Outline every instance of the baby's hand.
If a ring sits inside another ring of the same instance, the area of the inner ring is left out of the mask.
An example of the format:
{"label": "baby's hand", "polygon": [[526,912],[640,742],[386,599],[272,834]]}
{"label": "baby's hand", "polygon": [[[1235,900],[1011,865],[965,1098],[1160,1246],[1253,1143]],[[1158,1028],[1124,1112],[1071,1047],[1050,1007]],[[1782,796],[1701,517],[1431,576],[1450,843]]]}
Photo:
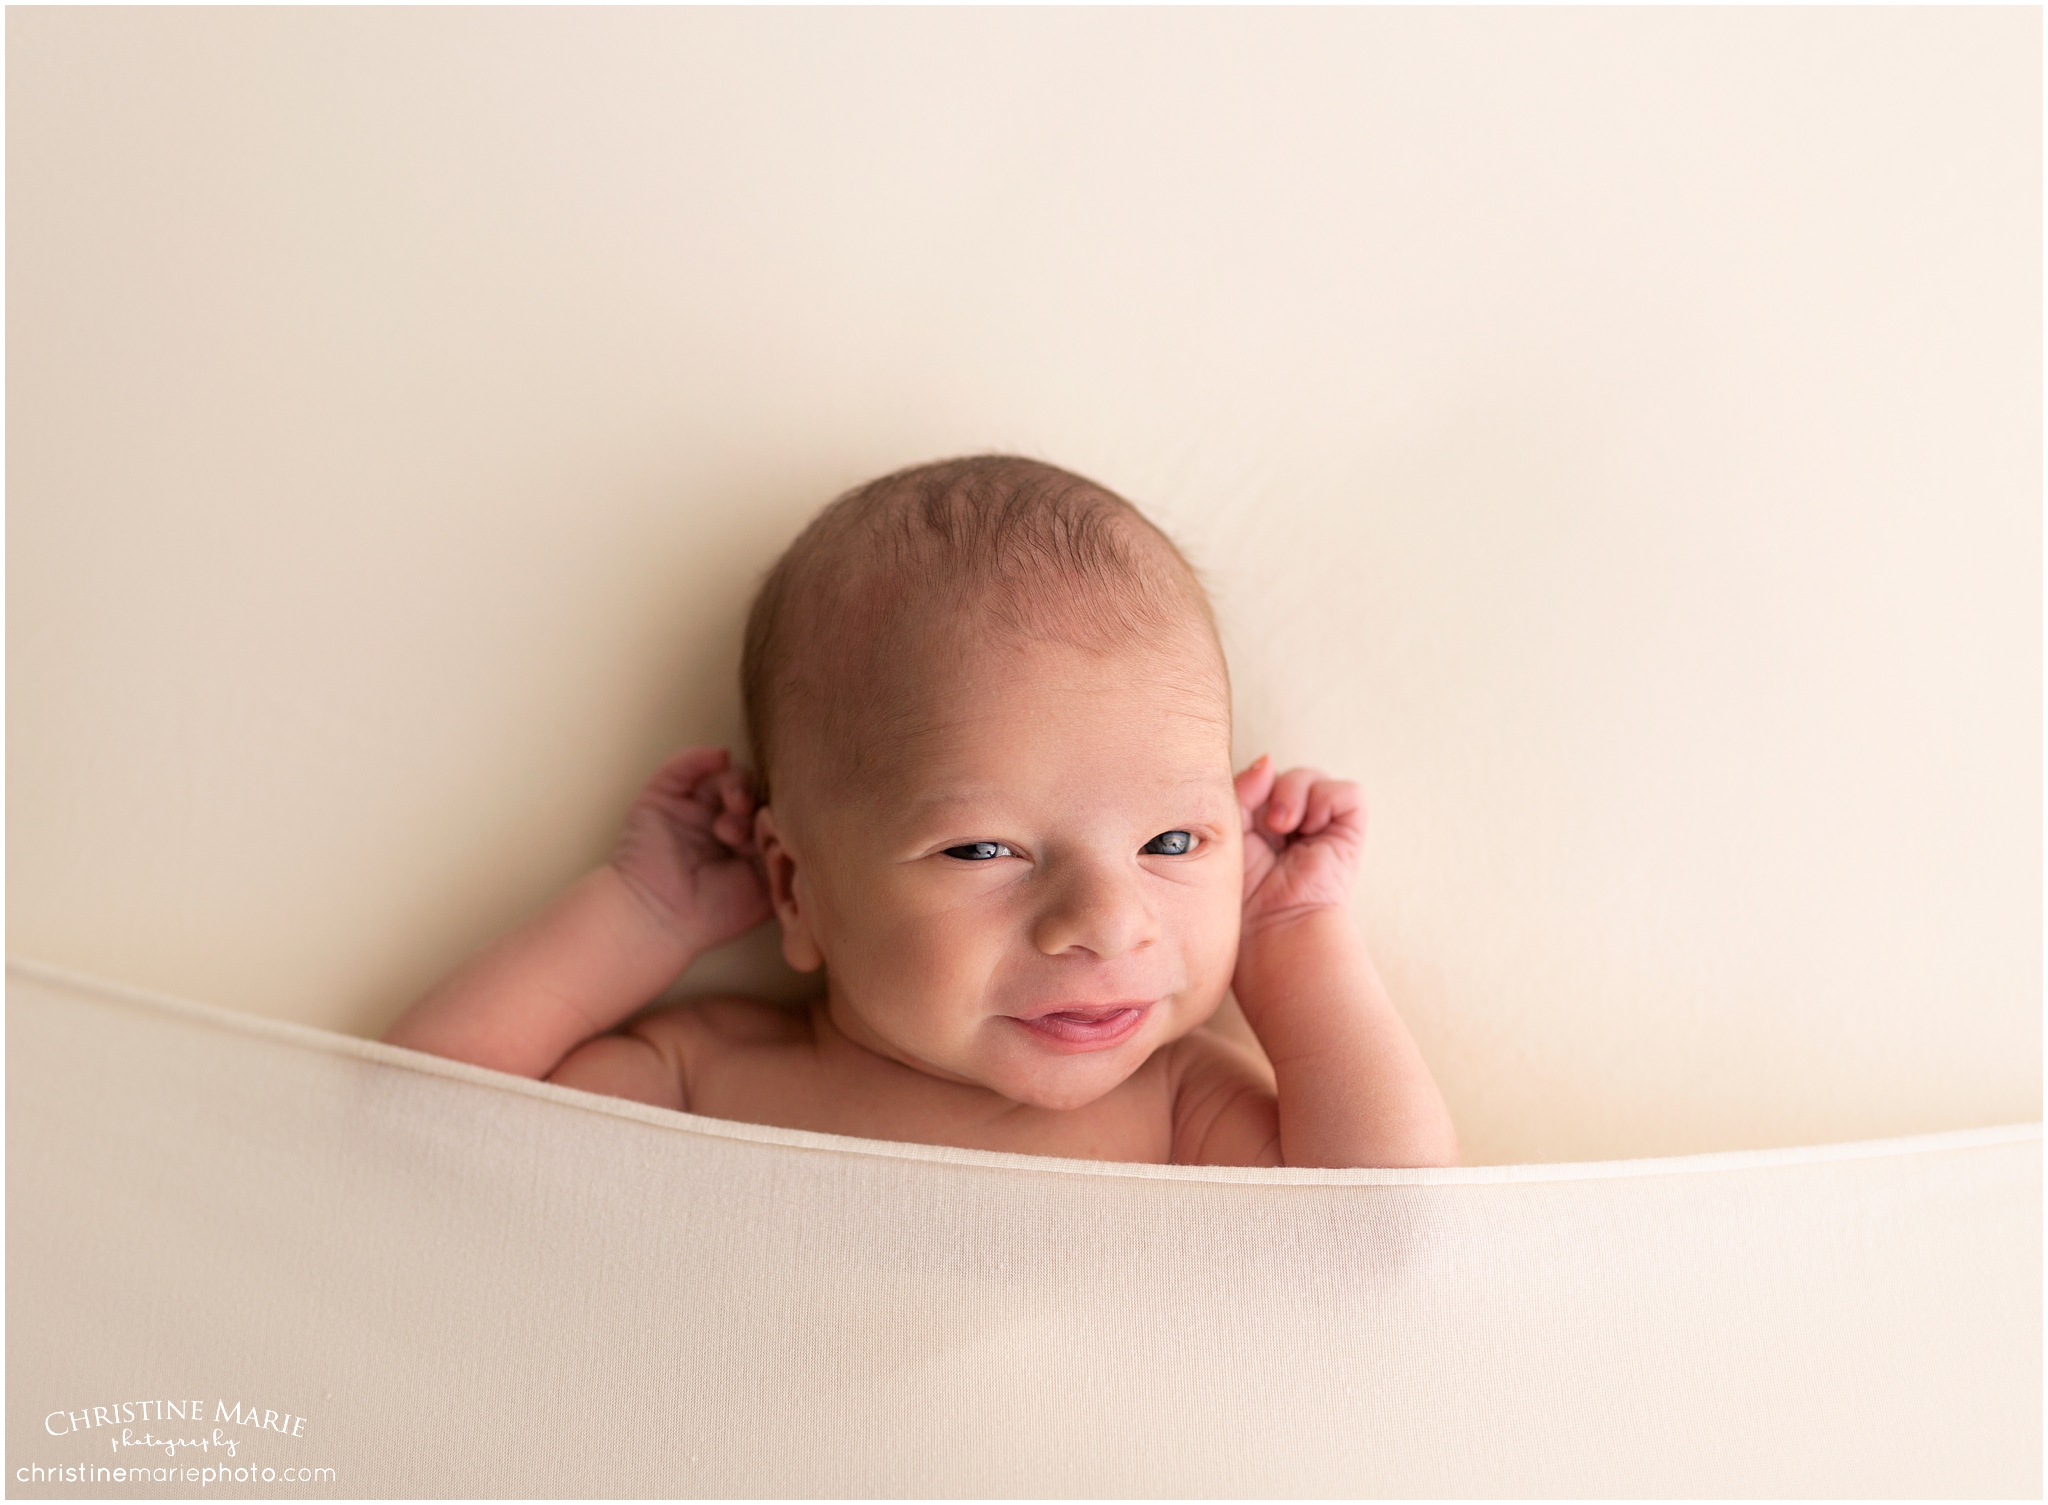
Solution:
{"label": "baby's hand", "polygon": [[766,921],[773,912],[753,836],[754,794],[745,773],[730,768],[726,749],[693,746],[672,757],[653,777],[631,807],[611,864],[655,917],[700,951],[723,944]]}
{"label": "baby's hand", "polygon": [[1350,888],[1362,858],[1366,812],[1357,783],[1329,779],[1316,769],[1298,768],[1276,775],[1270,756],[1263,755],[1235,780],[1244,826],[1245,867],[1242,932],[1247,938],[1265,926],[1317,909],[1349,910]]}

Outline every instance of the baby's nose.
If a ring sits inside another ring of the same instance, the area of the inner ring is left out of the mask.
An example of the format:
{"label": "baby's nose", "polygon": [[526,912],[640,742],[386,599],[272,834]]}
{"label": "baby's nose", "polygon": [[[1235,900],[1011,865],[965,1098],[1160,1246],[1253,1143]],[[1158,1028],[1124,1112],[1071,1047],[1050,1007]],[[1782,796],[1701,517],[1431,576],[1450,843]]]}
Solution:
{"label": "baby's nose", "polygon": [[1047,902],[1037,917],[1033,939],[1040,952],[1052,956],[1082,950],[1104,960],[1150,945],[1157,937],[1156,920],[1144,898],[1138,872],[1122,873],[1104,865],[1072,861],[1051,874]]}

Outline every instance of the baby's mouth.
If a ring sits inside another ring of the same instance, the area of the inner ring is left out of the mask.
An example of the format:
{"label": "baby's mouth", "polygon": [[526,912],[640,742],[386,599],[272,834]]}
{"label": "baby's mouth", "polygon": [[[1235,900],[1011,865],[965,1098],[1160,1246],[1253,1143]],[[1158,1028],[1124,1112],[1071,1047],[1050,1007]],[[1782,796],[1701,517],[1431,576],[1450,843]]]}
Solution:
{"label": "baby's mouth", "polygon": [[1072,1050],[1098,1049],[1120,1042],[1136,1029],[1149,1007],[1149,1001],[1132,1000],[1100,1005],[1054,1006],[1035,1011],[1031,1016],[1014,1016],[1019,1024],[1046,1043]]}

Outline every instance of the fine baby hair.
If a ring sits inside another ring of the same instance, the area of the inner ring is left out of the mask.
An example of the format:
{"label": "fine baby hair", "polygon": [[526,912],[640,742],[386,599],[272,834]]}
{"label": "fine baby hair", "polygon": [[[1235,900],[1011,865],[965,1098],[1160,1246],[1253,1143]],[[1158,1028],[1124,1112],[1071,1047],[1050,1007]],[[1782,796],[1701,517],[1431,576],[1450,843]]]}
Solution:
{"label": "fine baby hair", "polygon": [[969,638],[1051,641],[1104,649],[1154,636],[1194,631],[1210,645],[1228,715],[1228,679],[1208,597],[1197,573],[1166,534],[1129,502],[1098,483],[1039,460],[987,453],[907,467],[858,486],[824,507],[768,571],[749,611],[740,673],[747,737],[761,799],[770,799],[773,767],[784,751],[785,706],[800,702],[816,735],[858,759],[862,735],[886,709],[892,672],[928,645],[930,620],[944,617]]}

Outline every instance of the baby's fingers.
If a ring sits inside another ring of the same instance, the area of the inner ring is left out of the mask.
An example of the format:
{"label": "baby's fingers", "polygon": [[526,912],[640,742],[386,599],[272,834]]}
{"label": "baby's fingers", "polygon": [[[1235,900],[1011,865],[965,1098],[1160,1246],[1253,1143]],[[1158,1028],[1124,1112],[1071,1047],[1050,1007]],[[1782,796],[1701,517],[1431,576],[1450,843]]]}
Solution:
{"label": "baby's fingers", "polygon": [[751,851],[753,845],[755,798],[750,779],[743,771],[728,768],[707,784],[702,794],[713,813],[712,833],[721,843],[739,852]]}
{"label": "baby's fingers", "polygon": [[1351,825],[1361,828],[1365,819],[1362,792],[1357,784],[1349,781],[1318,779],[1308,790],[1298,833],[1305,836],[1319,833],[1334,825]]}
{"label": "baby's fingers", "polygon": [[646,785],[648,793],[672,799],[691,796],[706,778],[725,769],[730,761],[727,749],[715,746],[694,746],[683,749],[667,760]]}
{"label": "baby's fingers", "polygon": [[1317,769],[1296,768],[1279,775],[1265,804],[1261,823],[1266,831],[1275,836],[1283,836],[1292,832],[1300,825],[1306,812],[1308,795],[1313,785],[1324,777]]}
{"label": "baby's fingers", "polygon": [[1274,767],[1270,754],[1263,754],[1234,779],[1236,794],[1241,807],[1245,829],[1249,831],[1253,828],[1257,812],[1266,800],[1274,782]]}

